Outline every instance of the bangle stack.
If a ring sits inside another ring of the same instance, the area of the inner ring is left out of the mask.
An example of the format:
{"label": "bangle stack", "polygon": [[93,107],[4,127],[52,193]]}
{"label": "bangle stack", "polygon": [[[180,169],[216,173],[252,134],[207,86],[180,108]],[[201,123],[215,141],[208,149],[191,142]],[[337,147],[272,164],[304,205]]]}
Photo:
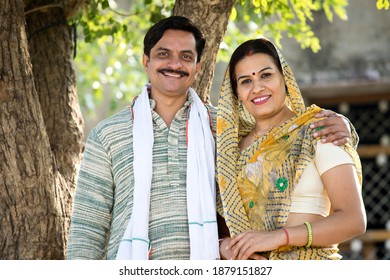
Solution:
{"label": "bangle stack", "polygon": [[305,247],[308,248],[311,246],[313,237],[312,228],[310,223],[308,222],[304,222],[305,226],[306,226],[308,235],[308,239],[307,243]]}

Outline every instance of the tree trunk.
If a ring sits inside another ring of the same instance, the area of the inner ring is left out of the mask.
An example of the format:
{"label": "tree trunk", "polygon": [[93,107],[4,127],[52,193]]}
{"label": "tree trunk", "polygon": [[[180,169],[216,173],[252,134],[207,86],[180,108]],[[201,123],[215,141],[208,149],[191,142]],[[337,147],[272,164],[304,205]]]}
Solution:
{"label": "tree trunk", "polygon": [[204,53],[202,57],[202,71],[195,82],[193,86],[202,99],[209,102],[211,85],[214,71],[217,53],[221,42],[225,34],[231,11],[236,0],[200,0],[196,1],[176,0],[173,12],[174,15],[181,15],[190,18],[202,31],[206,36],[206,45]]}
{"label": "tree trunk", "polygon": [[[60,170],[67,174],[72,173],[70,169],[63,166],[64,162],[70,161],[69,157],[59,155],[62,147],[52,149],[42,114],[38,96],[34,81],[33,66],[36,75],[41,75],[49,79],[47,69],[31,64],[27,35],[25,28],[25,13],[23,0],[1,0],[0,6],[0,152],[0,259],[63,259],[65,255],[68,211],[67,203],[69,196],[67,183],[73,179],[61,177]],[[57,74],[53,75],[52,87],[55,83],[67,83],[67,87],[59,86],[53,87],[66,95],[72,92],[73,77],[68,74],[73,71],[68,66],[69,55],[63,55],[69,51],[63,43],[57,42],[56,48],[59,53],[53,60],[66,70],[60,70],[51,64],[52,72],[63,71],[64,76],[60,79]],[[44,104],[47,113],[52,111],[47,108],[58,102],[64,106],[73,106],[71,102],[65,103],[66,98],[59,98],[59,95],[46,98],[53,100]],[[59,124],[64,135],[72,122],[65,121]],[[52,55],[48,50],[42,50],[47,64],[54,63],[47,55]],[[56,139],[54,126],[50,132],[50,139]],[[43,48],[50,48],[48,44],[41,37]],[[62,118],[66,109],[62,109],[56,113]],[[44,114],[47,119],[54,116],[49,114]],[[59,62],[59,56],[62,56],[62,62]],[[75,153],[72,147],[69,153]],[[41,81],[37,80],[38,87],[40,85]],[[72,164],[77,164],[77,158]]]}
{"label": "tree trunk", "polygon": [[51,147],[58,171],[64,181],[63,188],[65,217],[68,225],[70,220],[77,169],[80,163],[83,144],[83,123],[76,90],[75,74],[72,63],[72,31],[67,22],[62,5],[54,6],[40,10],[39,8],[50,4],[53,0],[35,0],[25,7],[26,15],[26,24],[29,48],[36,89],[38,93],[40,105]]}

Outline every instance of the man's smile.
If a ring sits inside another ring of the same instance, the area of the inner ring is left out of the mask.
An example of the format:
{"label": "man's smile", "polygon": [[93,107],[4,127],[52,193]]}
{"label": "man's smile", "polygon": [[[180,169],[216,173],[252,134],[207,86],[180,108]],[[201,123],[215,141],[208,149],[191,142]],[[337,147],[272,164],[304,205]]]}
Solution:
{"label": "man's smile", "polygon": [[189,76],[189,73],[181,70],[175,70],[167,68],[164,68],[157,71],[165,76],[173,77],[178,78],[186,76]]}

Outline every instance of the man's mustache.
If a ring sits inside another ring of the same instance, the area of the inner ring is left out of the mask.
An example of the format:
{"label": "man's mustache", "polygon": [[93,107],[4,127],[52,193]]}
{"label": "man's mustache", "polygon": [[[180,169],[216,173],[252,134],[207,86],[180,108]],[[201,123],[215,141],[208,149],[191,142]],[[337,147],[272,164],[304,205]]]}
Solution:
{"label": "man's mustache", "polygon": [[158,70],[158,72],[164,74],[164,72],[177,74],[185,76],[189,76],[189,73],[181,70],[176,70],[168,68],[165,68]]}

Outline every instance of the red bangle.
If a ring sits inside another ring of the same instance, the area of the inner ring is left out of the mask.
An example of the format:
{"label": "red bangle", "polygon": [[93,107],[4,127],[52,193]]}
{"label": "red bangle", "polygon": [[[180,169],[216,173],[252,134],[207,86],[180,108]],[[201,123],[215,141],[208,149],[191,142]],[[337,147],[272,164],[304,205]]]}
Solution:
{"label": "red bangle", "polygon": [[285,246],[288,246],[289,244],[289,234],[286,228],[284,226],[282,229],[284,232],[286,236],[287,241],[286,242]]}

